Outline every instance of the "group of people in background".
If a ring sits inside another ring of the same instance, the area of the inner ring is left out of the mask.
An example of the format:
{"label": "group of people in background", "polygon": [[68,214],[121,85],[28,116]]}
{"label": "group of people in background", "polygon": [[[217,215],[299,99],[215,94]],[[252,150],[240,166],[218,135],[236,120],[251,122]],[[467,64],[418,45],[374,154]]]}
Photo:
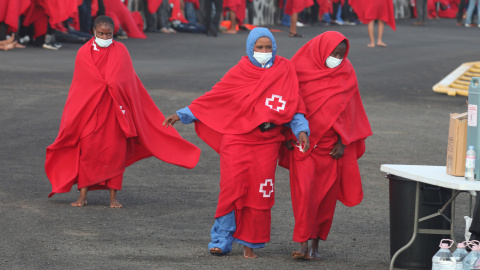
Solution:
{"label": "group of people in background", "polygon": [[[155,32],[169,34],[180,32],[200,33],[215,37],[221,32],[235,35],[238,31],[254,29],[255,0],[74,0],[70,1],[54,0],[0,0],[0,50],[8,50],[16,48],[23,48],[28,44],[47,49],[56,50],[62,47],[62,43],[84,43],[92,37],[92,23],[95,18],[102,15],[109,15],[115,22],[114,36],[118,38],[146,38],[145,32]],[[475,14],[480,15],[480,9],[476,8],[479,0],[276,0],[275,23],[290,26],[289,37],[303,37],[296,28],[306,25],[326,24],[349,25],[368,24],[368,31],[371,41],[367,46],[374,47],[373,21],[378,21],[378,46],[386,46],[382,39],[384,25],[387,24],[395,30],[395,18],[402,16],[418,19],[412,24],[416,26],[425,25],[425,18],[456,18],[458,25],[469,27],[473,25]]]}

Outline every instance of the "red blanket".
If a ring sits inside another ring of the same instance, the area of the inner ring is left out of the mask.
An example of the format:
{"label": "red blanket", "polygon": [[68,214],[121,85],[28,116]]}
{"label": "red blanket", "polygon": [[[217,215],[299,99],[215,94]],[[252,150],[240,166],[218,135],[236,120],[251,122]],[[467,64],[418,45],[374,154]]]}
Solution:
{"label": "red blanket", "polygon": [[159,8],[163,1],[164,0],[147,0],[148,2],[148,12],[152,14],[156,12]]}
{"label": "red blanket", "polygon": [[[346,39],[340,32],[328,31],[312,39],[295,54],[292,59],[296,69],[300,85],[300,90],[305,102],[307,112],[306,116],[311,130],[310,141],[311,147],[305,154],[296,150],[281,154],[281,165],[287,167],[289,163],[288,159],[293,156],[297,160],[302,160],[306,158],[326,133],[333,128],[340,136],[343,143],[350,149],[355,149],[357,158],[363,156],[364,144],[364,139],[372,134],[371,128],[360,97],[356,75],[352,65],[347,58],[349,47],[347,40],[347,51],[341,64],[336,68],[328,68],[325,64],[326,59],[340,42]],[[348,178],[353,175],[347,171],[343,171],[341,180],[340,195],[341,201],[348,205],[356,202],[361,191],[361,184],[360,179]],[[343,168],[353,172],[356,168],[345,166]],[[294,136],[290,134],[291,139]]]}
{"label": "red blanket", "polygon": [[313,5],[313,0],[288,0],[286,4],[284,9],[284,13],[288,15],[292,15],[294,13],[298,13],[304,10],[304,9]]}
{"label": "red blanket", "polygon": [[118,24],[120,24],[123,30],[127,33],[128,37],[133,38],[138,38],[145,39],[146,35],[143,32],[143,24],[139,23],[136,19],[137,15],[133,15],[133,12],[130,12],[126,6],[119,0],[103,0],[105,7],[106,15],[112,17],[115,23],[114,33],[118,32]]}
{"label": "red blanket", "polygon": [[74,75],[62,117],[58,136],[53,144],[47,148],[45,168],[48,177],[53,187],[50,196],[56,193],[69,192],[78,174],[79,154],[79,142],[83,136],[88,136],[95,127],[91,120],[97,117],[97,107],[103,95],[108,92],[113,100],[118,122],[127,140],[127,149],[125,167],[130,165],[137,161],[152,155],[163,161],[188,168],[193,168],[199,160],[200,151],[197,147],[181,138],[175,129],[165,128],[162,124],[164,117],[151,98],[135,72],[128,51],[124,45],[115,41],[110,47],[108,63],[105,69],[105,78],[101,75],[97,67],[92,60],[91,50],[93,39],[79,49],[76,59]]}
{"label": "red blanket", "polygon": [[393,2],[392,0],[350,0],[349,3],[358,16],[362,23],[367,24],[373,20],[381,20],[388,24],[395,32],[396,28],[395,19],[394,15]]}
{"label": "red blanket", "polygon": [[246,4],[245,0],[224,0],[223,2],[223,6],[224,10],[227,8],[235,12],[236,17],[239,25],[242,25],[244,20],[245,20],[246,14]]}
{"label": "red blanket", "polygon": [[277,55],[274,64],[271,68],[265,69],[254,66],[245,55],[208,93],[193,101],[189,107],[199,121],[195,122],[198,135],[215,150],[220,154],[221,173],[220,192],[217,209],[216,217],[222,216],[236,209],[249,208],[266,210],[271,208],[274,202],[275,171],[280,144],[285,139],[280,132],[280,127],[262,133],[258,127],[262,123],[267,122],[279,125],[290,122],[296,112],[305,113],[305,108],[298,90],[298,83],[293,66],[290,61]]}
{"label": "red blanket", "polygon": [[305,107],[298,93],[298,83],[293,65],[286,59],[280,56],[276,56],[274,64],[271,68],[267,69],[254,66],[249,60],[245,55],[210,91],[193,101],[189,108],[201,123],[196,125],[198,135],[219,153],[220,141],[216,138],[221,138],[221,134],[247,134],[264,122],[268,122],[280,125],[291,121],[295,113],[305,113]]}
{"label": "red blanket", "polygon": [[18,30],[18,26],[19,18],[31,4],[31,0],[0,0],[0,22],[7,24],[12,32],[16,32]]}

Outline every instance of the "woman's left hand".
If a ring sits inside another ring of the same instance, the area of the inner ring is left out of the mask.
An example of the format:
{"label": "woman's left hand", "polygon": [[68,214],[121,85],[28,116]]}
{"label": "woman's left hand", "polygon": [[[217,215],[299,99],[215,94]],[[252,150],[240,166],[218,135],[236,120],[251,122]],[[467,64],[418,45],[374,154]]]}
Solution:
{"label": "woman's left hand", "polygon": [[339,139],[332,150],[329,154],[335,159],[340,159],[344,154],[345,145],[343,145],[340,139]]}

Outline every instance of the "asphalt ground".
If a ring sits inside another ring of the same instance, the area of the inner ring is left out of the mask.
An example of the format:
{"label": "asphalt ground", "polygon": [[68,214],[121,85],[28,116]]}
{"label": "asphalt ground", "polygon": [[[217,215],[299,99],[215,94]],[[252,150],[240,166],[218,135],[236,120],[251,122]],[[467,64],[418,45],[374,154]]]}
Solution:
{"label": "asphalt ground", "polygon": [[[410,20],[397,20],[397,31],[386,28],[384,39],[388,48],[367,48],[368,39],[366,26],[311,26],[298,29],[305,38],[289,38],[287,26],[272,26],[282,31],[274,34],[278,47],[277,54],[289,58],[310,39],[324,31],[333,30],[342,32],[350,41],[351,48],[348,56],[356,70],[362,97],[374,134],[367,141],[367,151],[359,161],[365,195],[363,202],[354,208],[347,208],[339,202],[329,238],[321,246],[322,261],[293,261],[289,254],[299,246],[291,240],[294,222],[290,199],[288,170],[277,168],[276,203],[272,210],[272,239],[264,249],[256,250],[258,259],[243,259],[241,246],[236,243],[230,255],[219,257],[210,255],[207,248],[219,190],[219,156],[196,136],[193,125],[175,125],[182,136],[202,149],[202,155],[196,168],[189,170],[171,165],[152,158],[138,162],[127,169],[119,199],[125,206],[121,209],[109,209],[107,191],[89,192],[88,206],[80,208],[69,206],[79,196],[76,190],[47,199],[51,187],[44,171],[45,149],[56,138],[61,115],[73,74],[75,56],[80,44],[65,44],[59,52],[30,47],[0,53],[0,269],[290,269],[387,269],[390,261],[389,244],[389,185],[384,173],[379,170],[381,164],[408,164],[445,165],[450,112],[466,112],[465,97],[452,97],[432,92],[432,86],[461,64],[479,60],[479,29],[459,27],[451,19],[429,20],[425,27],[413,27]],[[163,34],[149,33],[146,40],[134,39],[122,40],[129,50],[136,72],[163,113],[169,115],[210,89],[245,53],[246,31],[235,35],[221,35],[215,39],[198,34]],[[457,203],[456,230],[457,239],[462,239],[464,227],[463,215],[467,214],[467,194],[461,194]]]}

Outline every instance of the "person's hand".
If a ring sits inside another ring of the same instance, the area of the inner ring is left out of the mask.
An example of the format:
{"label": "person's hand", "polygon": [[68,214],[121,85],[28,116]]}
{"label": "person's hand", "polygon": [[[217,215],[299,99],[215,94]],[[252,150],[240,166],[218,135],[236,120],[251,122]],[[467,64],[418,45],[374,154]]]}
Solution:
{"label": "person's hand", "polygon": [[171,126],[173,127],[174,123],[180,120],[179,116],[176,114],[174,114],[168,117],[164,120],[163,125],[167,127],[167,129],[170,125]]}
{"label": "person's hand", "polygon": [[303,146],[303,150],[302,152],[304,153],[309,149],[310,145],[309,139],[306,133],[307,132],[301,131],[299,135],[299,144]]}
{"label": "person's hand", "polygon": [[291,151],[294,150],[294,146],[291,144],[294,143],[292,144],[296,143],[292,140],[289,140],[285,142],[285,147],[289,150]]}
{"label": "person's hand", "polygon": [[345,145],[343,145],[340,139],[339,139],[336,144],[332,150],[329,154],[335,159],[339,159],[344,155],[344,151]]}

